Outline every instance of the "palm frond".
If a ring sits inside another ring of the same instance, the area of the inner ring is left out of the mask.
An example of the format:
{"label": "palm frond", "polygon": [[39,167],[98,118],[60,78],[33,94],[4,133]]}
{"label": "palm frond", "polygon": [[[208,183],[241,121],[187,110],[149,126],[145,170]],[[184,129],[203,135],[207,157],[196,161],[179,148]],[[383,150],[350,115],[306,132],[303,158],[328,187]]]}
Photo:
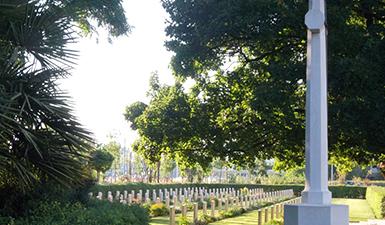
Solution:
{"label": "palm frond", "polygon": [[86,176],[84,166],[89,157],[88,151],[92,148],[93,141],[90,132],[84,129],[72,114],[72,108],[68,103],[69,97],[57,87],[57,81],[61,78],[63,71],[55,68],[37,69],[17,61],[12,64],[2,61],[7,64],[0,68],[0,82],[1,86],[0,97],[0,125],[1,129],[0,134],[0,173],[12,174],[15,183],[26,189],[43,178],[49,178],[66,185],[74,184],[81,178]]}
{"label": "palm frond", "polygon": [[[31,62],[31,65],[48,68],[60,68],[67,67],[71,68],[78,55],[76,50],[68,48],[68,44],[76,42],[76,34],[71,23],[71,18],[65,14],[63,10],[58,7],[48,6],[45,4],[28,4],[13,8],[15,11],[5,11],[12,16],[16,12],[24,10],[24,17],[20,16],[11,20],[6,18],[0,18],[1,25],[0,32],[1,39],[8,41],[8,44],[18,51],[24,53],[18,56],[24,56],[25,60]],[[2,9],[0,4],[0,10]]]}

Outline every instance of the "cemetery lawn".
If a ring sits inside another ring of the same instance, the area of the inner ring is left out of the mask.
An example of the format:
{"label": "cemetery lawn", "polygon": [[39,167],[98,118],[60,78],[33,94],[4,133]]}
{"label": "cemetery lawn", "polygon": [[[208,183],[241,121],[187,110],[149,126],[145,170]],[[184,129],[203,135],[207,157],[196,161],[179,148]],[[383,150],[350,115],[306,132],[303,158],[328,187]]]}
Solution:
{"label": "cemetery lawn", "polygon": [[[213,225],[230,225],[235,224],[233,225],[244,224],[248,224],[253,225],[257,224],[258,216],[258,210],[252,210],[254,211],[247,212],[243,214],[240,216],[226,219],[218,221],[214,223],[210,223]],[[165,216],[163,217],[156,217],[151,219],[150,221],[150,225],[169,225],[169,216]],[[191,221],[192,219],[192,212],[188,212],[187,216]],[[178,219],[180,216],[180,214],[176,214],[176,224],[178,224]],[[199,210],[199,215],[201,215],[202,211],[203,210]],[[212,212],[208,208],[208,213]],[[262,213],[262,218],[264,218],[264,213]]]}
{"label": "cemetery lawn", "polygon": [[350,220],[351,222],[366,221],[369,219],[375,219],[375,217],[372,210],[365,199],[349,199],[335,198],[337,199],[333,199],[333,203],[336,204],[344,204],[349,206],[349,214]]}
{"label": "cemetery lawn", "polygon": [[[347,199],[337,198],[333,200],[333,204],[344,204],[349,205],[349,214],[351,222],[366,221],[369,219],[376,219],[370,207],[365,199]],[[253,225],[257,224],[258,214],[258,210],[254,210],[237,217],[225,219],[210,224],[212,225]],[[169,219],[168,215],[163,217],[156,217],[151,219],[150,225],[169,225]],[[192,212],[188,212],[188,218],[192,220]],[[176,217],[176,224],[178,224],[178,218],[180,215],[179,213]],[[209,208],[207,213],[210,213]]]}
{"label": "cemetery lawn", "polygon": [[[350,222],[366,221],[369,219],[376,219],[370,207],[365,199],[347,199],[337,198],[333,200],[333,204],[344,204],[349,206],[349,217]],[[211,225],[254,225],[258,224],[257,222],[258,214],[257,209],[253,211],[249,212],[237,217],[226,219],[209,224]]]}
{"label": "cemetery lawn", "polygon": [[[170,225],[169,216],[162,216],[160,217],[155,217],[150,220],[150,225]],[[188,211],[190,212],[187,212],[187,218],[191,220],[192,220],[193,216],[193,212],[192,211]],[[179,216],[180,218],[181,214],[176,214],[176,224],[178,224]],[[198,215],[202,215],[204,211],[200,210],[198,211]],[[211,211],[208,207],[207,212],[209,215],[211,212]],[[218,215],[218,211],[216,209],[216,215]]]}
{"label": "cemetery lawn", "polygon": [[[258,210],[254,210],[254,211],[247,212],[243,214],[240,216],[226,219],[222,220],[212,223],[209,224],[212,225],[257,225],[258,223]],[[262,220],[264,220],[264,210],[262,210]],[[270,221],[270,216],[269,219]]]}

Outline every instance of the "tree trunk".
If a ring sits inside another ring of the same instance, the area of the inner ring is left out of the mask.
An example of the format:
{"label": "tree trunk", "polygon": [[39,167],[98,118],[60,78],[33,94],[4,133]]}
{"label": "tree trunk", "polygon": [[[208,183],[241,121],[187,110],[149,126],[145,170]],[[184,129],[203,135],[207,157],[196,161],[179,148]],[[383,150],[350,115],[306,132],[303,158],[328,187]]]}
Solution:
{"label": "tree trunk", "polygon": [[153,170],[151,169],[149,169],[149,173],[148,180],[149,183],[152,183]]}
{"label": "tree trunk", "polygon": [[192,183],[194,178],[193,175],[192,169],[187,169],[187,181],[190,183]]}
{"label": "tree trunk", "polygon": [[100,171],[97,171],[97,183],[100,183]]}
{"label": "tree trunk", "polygon": [[149,179],[148,178],[149,170],[148,172],[148,167],[145,167],[143,172],[142,173],[142,181],[143,183],[148,182]]}
{"label": "tree trunk", "polygon": [[222,183],[222,171],[223,167],[221,167],[220,170],[219,183]]}
{"label": "tree trunk", "polygon": [[132,182],[132,152],[130,152],[129,155],[129,163],[128,167],[129,165],[128,172],[130,182]]}
{"label": "tree trunk", "polygon": [[115,163],[114,170],[114,183],[118,182],[117,181],[117,169],[118,171],[117,166]]}
{"label": "tree trunk", "polygon": [[160,169],[161,163],[160,159],[157,163],[157,183],[160,183]]}

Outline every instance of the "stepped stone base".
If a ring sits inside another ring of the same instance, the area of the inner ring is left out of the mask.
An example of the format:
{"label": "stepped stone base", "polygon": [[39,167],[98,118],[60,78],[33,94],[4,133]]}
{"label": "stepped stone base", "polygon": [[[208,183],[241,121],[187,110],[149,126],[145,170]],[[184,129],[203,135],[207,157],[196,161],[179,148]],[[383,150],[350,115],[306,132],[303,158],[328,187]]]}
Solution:
{"label": "stepped stone base", "polygon": [[347,205],[326,205],[304,204],[300,204],[298,205],[285,205],[284,214],[284,225],[349,225],[349,209]]}

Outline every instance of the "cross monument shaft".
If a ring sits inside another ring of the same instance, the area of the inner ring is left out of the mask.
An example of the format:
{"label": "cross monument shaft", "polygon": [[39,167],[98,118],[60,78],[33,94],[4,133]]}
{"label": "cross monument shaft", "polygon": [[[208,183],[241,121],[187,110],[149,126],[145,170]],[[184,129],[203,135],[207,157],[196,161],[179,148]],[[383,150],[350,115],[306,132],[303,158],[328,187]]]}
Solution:
{"label": "cross monument shaft", "polygon": [[304,191],[302,193],[302,204],[294,205],[286,205],[284,212],[284,225],[349,225],[349,210],[347,206],[331,204],[331,193],[328,189],[328,148],[327,93],[327,51],[326,40],[327,36],[325,0],[309,0],[309,10],[305,17],[305,23],[307,27],[307,58],[306,83],[307,87],[306,94],[306,129],[305,142],[306,164],[306,182]]}
{"label": "cross monument shaft", "polygon": [[331,194],[328,188],[328,136],[327,125],[328,127],[327,114],[327,58],[325,8],[325,0],[311,0],[309,10],[305,17],[305,23],[308,27],[307,36],[307,75],[306,82],[307,86],[306,95],[306,132],[305,141],[306,163],[306,182],[305,189],[302,194],[303,202],[311,204],[331,204]]}

